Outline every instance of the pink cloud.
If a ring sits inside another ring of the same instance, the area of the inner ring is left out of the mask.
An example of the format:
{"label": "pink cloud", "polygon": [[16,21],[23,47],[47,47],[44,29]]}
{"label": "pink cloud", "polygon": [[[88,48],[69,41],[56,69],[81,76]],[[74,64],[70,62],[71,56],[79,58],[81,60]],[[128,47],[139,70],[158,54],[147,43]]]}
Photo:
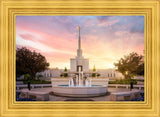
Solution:
{"label": "pink cloud", "polygon": [[90,19],[87,19],[85,20],[86,24],[85,26],[88,27],[94,26],[95,24],[95,22],[94,21]]}
{"label": "pink cloud", "polygon": [[111,20],[105,21],[100,21],[98,25],[99,26],[110,26],[118,22],[120,20],[116,19],[118,20],[114,20],[110,21]]}
{"label": "pink cloud", "polygon": [[[83,55],[85,58],[89,58],[90,62],[90,68],[92,68],[94,64],[95,64],[97,68],[100,68],[113,67],[113,63],[117,60],[124,55],[134,51],[138,53],[143,53],[144,47],[144,35],[140,33],[132,33],[129,31],[119,31],[119,30],[114,32],[106,33],[107,31],[105,29],[103,33],[100,32],[99,27],[106,26],[110,26],[118,22],[119,20],[109,20],[105,21],[100,21],[96,24],[98,28],[93,28],[88,31],[93,33],[86,33],[85,35],[81,34],[81,38]],[[58,30],[58,27],[50,28],[48,28],[43,25],[37,25],[36,30],[34,27],[37,24],[27,23],[18,23],[20,24],[16,24],[16,40],[20,39],[19,40],[27,42],[27,48],[39,52],[46,57],[47,61],[50,63],[51,67],[57,67],[64,68],[64,66],[68,66],[66,67],[69,68],[69,64],[70,58],[74,58],[76,55],[76,53],[78,45],[78,32],[73,31],[71,30],[75,30],[77,24],[73,25],[75,26],[70,27],[69,31],[62,30]],[[86,26],[86,27],[95,26],[95,23],[91,20],[89,18],[83,28]],[[67,19],[67,21],[63,21],[62,19],[58,19],[58,21],[62,23],[66,23],[70,22],[71,19]],[[43,28],[46,30],[45,31],[37,29],[39,28]],[[23,45],[15,45],[20,47]],[[58,26],[58,24],[55,25]],[[48,19],[51,20],[53,19]]]}
{"label": "pink cloud", "polygon": [[62,23],[68,23],[72,22],[72,21],[71,17],[62,16],[58,17],[60,16],[54,18],[57,18],[55,19]]}
{"label": "pink cloud", "polygon": [[[76,41],[75,36],[76,35],[67,34],[63,34],[66,36],[57,36],[45,33],[41,31],[35,30],[30,28],[22,27],[24,26],[20,26],[18,27],[17,28],[17,35],[18,35],[23,38],[23,39],[32,41],[36,41],[45,45],[52,48],[63,51],[63,50],[67,51],[71,51],[76,49],[77,47],[78,46],[74,44],[79,40],[77,39]],[[39,36],[34,36],[37,35]]]}
{"label": "pink cloud", "polygon": [[114,35],[118,36],[122,36],[128,34],[128,31],[118,31],[114,33],[116,34]]}
{"label": "pink cloud", "polygon": [[35,37],[31,34],[19,34],[19,36],[26,40],[30,40],[35,41]]}

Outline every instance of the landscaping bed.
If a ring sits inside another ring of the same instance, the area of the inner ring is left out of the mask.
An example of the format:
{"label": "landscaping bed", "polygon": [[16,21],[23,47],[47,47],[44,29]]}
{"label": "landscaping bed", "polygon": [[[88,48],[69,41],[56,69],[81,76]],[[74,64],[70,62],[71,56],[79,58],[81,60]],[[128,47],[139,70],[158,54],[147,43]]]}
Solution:
{"label": "landscaping bed", "polygon": [[25,80],[23,82],[24,84],[28,84],[28,81],[31,83],[29,84],[51,84],[51,81],[39,80]]}
{"label": "landscaping bed", "polygon": [[119,79],[121,80],[109,81],[109,84],[131,84],[129,83],[133,82],[133,84],[137,84],[137,80],[133,79]]}

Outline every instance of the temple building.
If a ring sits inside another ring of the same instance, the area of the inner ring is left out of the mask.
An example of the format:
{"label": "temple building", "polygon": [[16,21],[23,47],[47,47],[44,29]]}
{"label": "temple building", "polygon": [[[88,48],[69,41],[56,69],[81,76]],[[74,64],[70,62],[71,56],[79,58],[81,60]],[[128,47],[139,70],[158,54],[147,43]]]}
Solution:
{"label": "temple building", "polygon": [[71,58],[70,61],[70,70],[69,68],[66,72],[64,69],[52,69],[50,68],[42,72],[36,74],[40,74],[44,77],[41,79],[46,80],[50,80],[52,78],[61,77],[65,77],[60,75],[64,74],[62,73],[66,73],[68,74],[67,77],[75,77],[75,75],[77,75],[79,71],[83,71],[84,76],[87,77],[92,77],[92,73],[100,74],[98,75],[102,78],[109,78],[111,80],[120,79],[124,78],[123,75],[114,69],[96,69],[96,71],[93,71],[93,69],[89,69],[89,59],[84,58],[82,54],[81,42],[80,27],[79,28],[79,32],[78,43],[77,56],[75,58]]}
{"label": "temple building", "polygon": [[78,43],[77,56],[75,58],[71,58],[70,61],[70,71],[73,72],[78,72],[79,70],[85,72],[89,72],[89,59],[85,59],[82,54],[81,43],[80,28],[79,26],[79,36]]}

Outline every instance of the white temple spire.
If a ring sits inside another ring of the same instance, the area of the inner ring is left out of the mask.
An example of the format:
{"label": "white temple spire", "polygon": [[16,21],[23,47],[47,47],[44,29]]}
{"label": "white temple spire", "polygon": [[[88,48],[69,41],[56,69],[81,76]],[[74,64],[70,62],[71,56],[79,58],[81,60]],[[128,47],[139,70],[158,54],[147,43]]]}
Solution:
{"label": "white temple spire", "polygon": [[80,30],[80,25],[79,27],[79,36],[78,43],[77,56],[79,58],[83,57],[82,56],[81,43]]}
{"label": "white temple spire", "polygon": [[[77,31],[78,35],[77,33],[77,40],[76,38],[77,42],[77,56],[75,58],[71,58],[70,61],[70,67],[71,65],[70,69],[71,67],[70,71],[77,73],[79,70],[85,72],[89,72],[89,59],[85,59],[82,55],[81,40],[80,30],[80,26],[77,26],[76,29],[78,28],[78,33]],[[81,79],[83,76],[84,75],[81,75]]]}
{"label": "white temple spire", "polygon": [[78,48],[80,51],[81,47],[81,43],[80,30],[80,25],[79,27],[79,37]]}

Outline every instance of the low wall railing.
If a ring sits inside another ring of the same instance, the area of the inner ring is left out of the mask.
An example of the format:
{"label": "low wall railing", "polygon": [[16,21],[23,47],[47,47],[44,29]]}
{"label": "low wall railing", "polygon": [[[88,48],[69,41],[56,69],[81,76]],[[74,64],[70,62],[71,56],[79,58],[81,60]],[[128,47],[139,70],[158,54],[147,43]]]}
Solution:
{"label": "low wall railing", "polygon": [[[108,84],[108,87],[121,88],[125,88],[129,89],[130,87],[130,85],[122,84]],[[133,85],[133,89],[134,88],[140,89],[138,90],[144,89],[144,85]]]}
{"label": "low wall railing", "polygon": [[[41,88],[52,87],[52,84],[31,84],[31,87],[32,89],[37,88]],[[129,89],[130,87],[130,85],[122,84],[108,84],[108,87],[119,88],[125,88]],[[25,88],[29,87],[28,86],[27,84],[22,84],[24,85],[16,85],[16,89],[19,90]],[[144,89],[144,85],[133,85],[133,87],[139,89],[139,90]]]}
{"label": "low wall railing", "polygon": [[[50,84],[31,84],[31,87],[32,89],[37,88],[41,88],[52,87],[52,85]],[[16,89],[19,90],[20,89],[27,88],[29,86],[26,84],[22,84],[24,85],[16,85]]]}

